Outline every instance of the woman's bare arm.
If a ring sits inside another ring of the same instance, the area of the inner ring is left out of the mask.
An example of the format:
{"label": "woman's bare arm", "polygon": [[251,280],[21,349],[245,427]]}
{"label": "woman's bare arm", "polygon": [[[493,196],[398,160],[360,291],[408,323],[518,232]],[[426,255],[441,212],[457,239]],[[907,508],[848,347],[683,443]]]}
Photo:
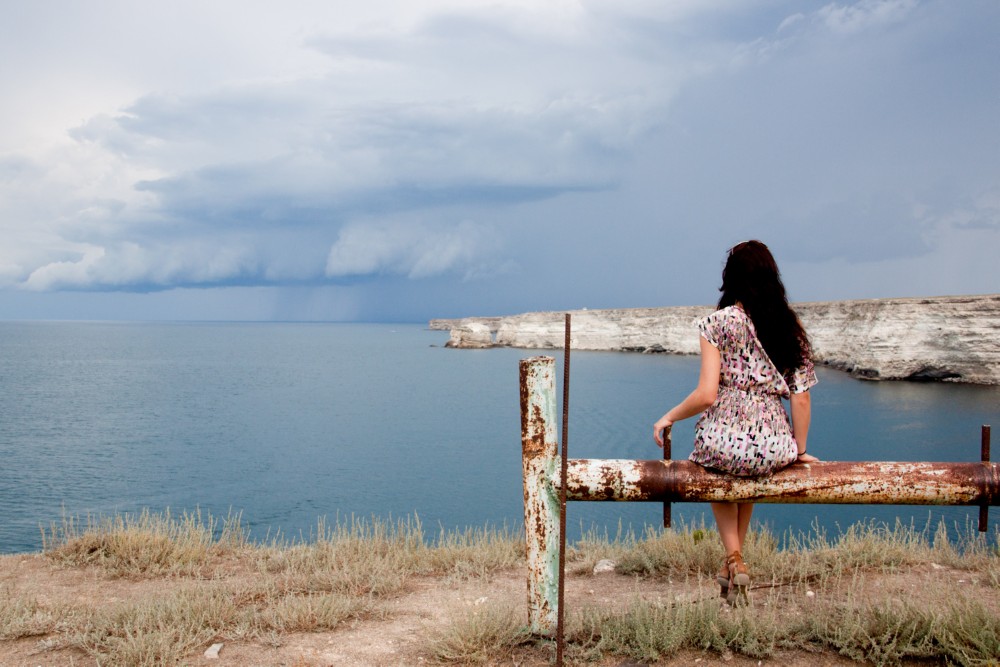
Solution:
{"label": "woman's bare arm", "polygon": [[799,460],[804,462],[817,461],[816,457],[806,454],[808,433],[811,420],[811,400],[810,393],[808,390],[800,393],[792,394],[790,398],[791,410],[791,416],[793,436],[797,444]]}
{"label": "woman's bare arm", "polygon": [[712,405],[717,398],[720,377],[721,363],[721,356],[719,350],[701,336],[700,340],[701,354],[701,366],[698,385],[684,400],[661,417],[654,425],[654,439],[659,446],[663,446],[663,430],[677,421],[690,417],[703,411]]}

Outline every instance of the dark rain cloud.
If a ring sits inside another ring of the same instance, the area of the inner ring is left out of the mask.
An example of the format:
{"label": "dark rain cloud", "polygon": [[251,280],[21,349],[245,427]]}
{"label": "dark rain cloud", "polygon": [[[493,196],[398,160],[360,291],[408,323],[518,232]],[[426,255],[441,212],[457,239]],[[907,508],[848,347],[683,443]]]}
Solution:
{"label": "dark rain cloud", "polygon": [[[298,44],[324,64],[308,76],[231,79],[217,85],[151,89],[128,103],[82,119],[68,134],[73,144],[47,153],[0,155],[0,210],[9,241],[0,259],[2,284],[39,290],[158,290],[202,286],[350,286],[357,300],[368,294],[388,311],[406,301],[386,295],[422,293],[429,309],[449,310],[487,296],[500,308],[537,307],[535,286],[544,285],[553,307],[705,302],[713,298],[720,253],[735,240],[761,236],[792,264],[816,269],[798,284],[807,295],[840,266],[869,267],[885,279],[843,285],[845,298],[879,286],[889,295],[907,288],[896,276],[915,261],[946,261],[997,239],[998,165],[998,40],[991,29],[998,12],[991,4],[864,0],[860,2],[754,3],[722,8],[696,4],[588,2],[566,10],[562,21],[505,6],[428,11],[409,24],[315,25]],[[964,291],[991,289],[972,281]]]}

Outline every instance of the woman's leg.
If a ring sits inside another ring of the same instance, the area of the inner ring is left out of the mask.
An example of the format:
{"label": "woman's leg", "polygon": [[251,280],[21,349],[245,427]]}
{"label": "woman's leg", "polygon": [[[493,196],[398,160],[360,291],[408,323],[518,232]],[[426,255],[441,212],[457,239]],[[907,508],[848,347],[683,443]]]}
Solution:
{"label": "woman's leg", "polygon": [[739,549],[742,553],[744,550],[744,546],[749,524],[754,507],[754,503],[737,503],[738,511],[737,528]]}
{"label": "woman's leg", "polygon": [[734,551],[740,550],[742,541],[739,529],[739,505],[732,503],[710,503],[725,552],[727,556]]}
{"label": "woman's leg", "polygon": [[[748,569],[740,556],[731,561],[729,557],[735,553],[741,552],[754,505],[747,503],[712,503],[712,509],[727,558],[720,574],[720,582],[722,586],[722,592],[731,604],[745,599],[750,582]],[[721,581],[722,577],[728,579],[728,585]]]}

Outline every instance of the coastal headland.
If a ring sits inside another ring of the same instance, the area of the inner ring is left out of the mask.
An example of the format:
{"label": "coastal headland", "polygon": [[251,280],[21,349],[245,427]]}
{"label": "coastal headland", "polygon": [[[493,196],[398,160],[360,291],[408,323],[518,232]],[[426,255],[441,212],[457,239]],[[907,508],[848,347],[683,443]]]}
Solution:
{"label": "coastal headland", "polygon": [[[941,381],[1000,385],[1000,294],[984,295],[873,299],[793,303],[812,341],[816,361],[867,380]],[[581,350],[676,354],[697,354],[698,340],[693,321],[711,312],[714,306],[681,306],[677,307],[588,310],[572,310],[571,347]],[[561,349],[564,341],[564,311],[527,313],[509,316],[430,320],[430,329],[450,331],[447,347],[464,348],[513,347],[529,349]]]}

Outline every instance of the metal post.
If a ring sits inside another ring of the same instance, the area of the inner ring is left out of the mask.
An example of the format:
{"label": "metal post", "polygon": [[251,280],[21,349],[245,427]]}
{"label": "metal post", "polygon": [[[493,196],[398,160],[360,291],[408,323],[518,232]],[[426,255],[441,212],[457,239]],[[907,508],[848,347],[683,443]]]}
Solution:
{"label": "metal post", "polygon": [[553,480],[559,474],[559,458],[556,434],[555,361],[552,357],[534,357],[520,361],[520,390],[523,479],[524,490],[528,605],[529,627],[535,635],[554,636],[557,625],[559,579],[559,500]]}
{"label": "metal post", "polygon": [[563,667],[564,643],[564,600],[565,578],[566,522],[566,485],[568,453],[568,430],[569,396],[571,329],[571,313],[565,313],[563,400],[562,447],[560,460],[559,509],[559,569],[557,605],[556,662],[557,667]]}
{"label": "metal post", "polygon": [[[672,456],[672,427],[668,426],[663,433],[663,461],[669,461]],[[671,527],[672,519],[672,509],[670,501],[663,502],[663,527],[667,528]]]}
{"label": "metal post", "polygon": [[[982,425],[981,430],[981,461],[987,465],[990,461],[990,425]],[[989,505],[986,501],[980,505],[978,530],[985,533],[988,529],[988,521]],[[564,474],[563,479],[566,479]]]}

